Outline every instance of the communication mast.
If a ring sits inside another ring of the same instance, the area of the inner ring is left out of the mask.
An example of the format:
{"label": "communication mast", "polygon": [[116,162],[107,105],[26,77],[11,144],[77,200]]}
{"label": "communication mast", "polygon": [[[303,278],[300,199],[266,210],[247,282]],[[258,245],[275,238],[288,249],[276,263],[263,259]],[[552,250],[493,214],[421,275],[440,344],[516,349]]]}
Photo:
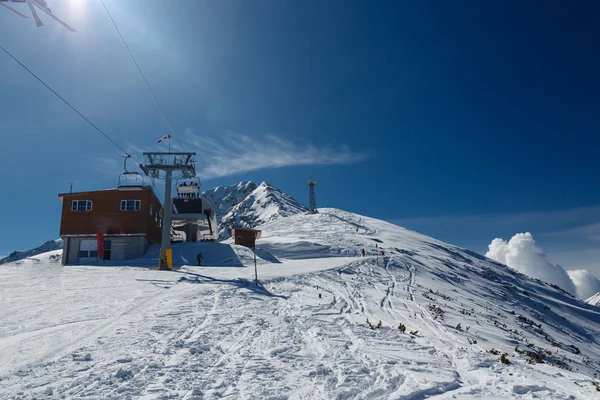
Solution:
{"label": "communication mast", "polygon": [[316,185],[316,181],[315,181],[311,179],[306,183],[309,187],[309,214],[314,214],[318,213],[316,205],[315,193],[314,189]]}
{"label": "communication mast", "polygon": [[197,153],[175,152],[152,152],[150,153],[143,153],[145,160],[145,164],[139,166],[144,173],[152,178],[160,178],[160,171],[164,171],[165,185],[165,203],[163,207],[164,212],[162,226],[161,251],[159,265],[159,269],[172,269],[171,249],[170,245],[171,241],[170,233],[173,208],[171,192],[172,180],[172,175],[173,171],[181,171],[184,178],[191,178],[196,176],[195,167],[192,159]]}

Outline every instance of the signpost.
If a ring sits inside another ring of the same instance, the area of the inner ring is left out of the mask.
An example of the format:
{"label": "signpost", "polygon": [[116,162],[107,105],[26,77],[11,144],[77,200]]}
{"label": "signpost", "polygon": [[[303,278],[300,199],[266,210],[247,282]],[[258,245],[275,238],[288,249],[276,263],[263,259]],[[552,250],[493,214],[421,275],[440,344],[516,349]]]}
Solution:
{"label": "signpost", "polygon": [[257,265],[256,254],[256,247],[255,243],[253,247],[254,253],[254,257],[255,275],[255,284],[258,285]]}

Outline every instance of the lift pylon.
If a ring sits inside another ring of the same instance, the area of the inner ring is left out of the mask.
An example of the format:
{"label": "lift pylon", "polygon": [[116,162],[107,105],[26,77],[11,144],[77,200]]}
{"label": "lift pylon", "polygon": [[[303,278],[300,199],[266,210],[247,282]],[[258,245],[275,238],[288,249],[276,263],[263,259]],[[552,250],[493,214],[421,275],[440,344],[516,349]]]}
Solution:
{"label": "lift pylon", "polygon": [[194,162],[192,159],[197,153],[177,152],[149,152],[143,153],[145,161],[140,167],[144,173],[152,178],[160,179],[160,171],[164,171],[165,187],[165,203],[163,206],[164,212],[162,224],[162,233],[159,269],[164,270],[172,270],[171,246],[170,233],[173,208],[171,195],[172,177],[173,171],[181,171],[184,178],[193,178],[196,174]]}

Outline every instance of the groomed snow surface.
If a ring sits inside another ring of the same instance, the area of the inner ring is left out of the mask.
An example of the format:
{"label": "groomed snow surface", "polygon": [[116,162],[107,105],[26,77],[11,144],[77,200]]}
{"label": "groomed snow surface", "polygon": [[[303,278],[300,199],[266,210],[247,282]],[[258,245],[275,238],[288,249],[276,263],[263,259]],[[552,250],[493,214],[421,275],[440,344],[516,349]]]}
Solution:
{"label": "groomed snow surface", "polygon": [[[295,215],[263,225],[258,252],[259,287],[254,284],[253,253],[228,242],[175,245],[174,251],[177,270],[165,272],[152,269],[156,264],[155,249],[133,266],[60,266],[60,249],[0,267],[0,399],[50,398],[89,399],[449,399],[453,398],[600,399],[595,373],[600,373],[600,310],[542,282],[537,282],[476,254],[387,223],[334,209],[321,209],[318,215]],[[204,253],[206,266],[191,266],[198,251]],[[499,361],[504,352],[509,364]],[[368,257],[358,256],[364,247]],[[405,332],[398,329],[400,322],[406,326]],[[385,256],[375,255],[383,248]]]}

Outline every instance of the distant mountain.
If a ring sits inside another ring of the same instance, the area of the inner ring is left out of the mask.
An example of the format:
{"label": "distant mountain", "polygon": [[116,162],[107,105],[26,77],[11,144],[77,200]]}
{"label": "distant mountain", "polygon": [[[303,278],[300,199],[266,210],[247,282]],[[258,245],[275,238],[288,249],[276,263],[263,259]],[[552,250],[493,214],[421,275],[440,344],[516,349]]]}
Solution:
{"label": "distant mountain", "polygon": [[239,182],[237,185],[221,186],[204,191],[203,194],[213,205],[216,209],[217,217],[217,222],[220,223],[224,216],[228,214],[231,210],[233,208],[241,202],[258,187],[253,181],[248,181],[246,182]]}
{"label": "distant mountain", "polygon": [[596,306],[600,306],[600,292],[598,292],[598,293],[587,299],[586,302],[588,303]]}
{"label": "distant mountain", "polygon": [[0,259],[0,265],[21,260],[30,257],[35,256],[39,254],[61,249],[63,248],[63,242],[62,238],[57,240],[51,240],[46,242],[40,246],[32,249],[18,251],[14,251],[6,257]]}
{"label": "distant mountain", "polygon": [[264,223],[272,221],[282,217],[287,217],[295,214],[308,212],[308,210],[305,206],[290,196],[282,192],[267,182],[263,182],[236,205],[225,215],[221,219],[219,230],[220,236],[224,238],[229,237],[231,228],[238,227],[252,228]]}

